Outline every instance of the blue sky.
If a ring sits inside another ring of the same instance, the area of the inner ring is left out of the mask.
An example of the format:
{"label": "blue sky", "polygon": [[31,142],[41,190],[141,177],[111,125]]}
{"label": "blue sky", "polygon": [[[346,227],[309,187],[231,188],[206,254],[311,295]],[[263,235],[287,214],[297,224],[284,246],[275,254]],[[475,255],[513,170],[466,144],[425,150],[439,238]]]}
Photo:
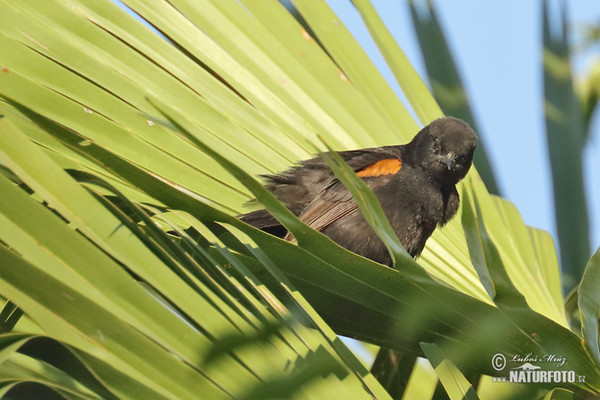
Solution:
{"label": "blue sky", "polygon": [[[474,110],[476,120],[481,130],[480,134],[485,141],[492,164],[504,196],[516,204],[527,224],[550,231],[555,236],[551,182],[544,129],[541,57],[541,1],[506,0],[501,2],[462,0],[433,1],[459,67]],[[407,3],[399,0],[372,0],[386,24],[417,70],[424,76],[424,69],[410,20]],[[590,245],[593,252],[600,244],[600,167],[599,118],[595,118],[590,139],[586,150],[584,163],[592,239]],[[347,0],[327,0],[374,60],[390,84],[399,91],[390,72],[385,66],[358,15]],[[583,23],[600,23],[600,0],[576,0],[568,3],[568,19],[572,22],[573,39],[577,40],[577,33]],[[600,50],[597,46],[574,59],[575,74],[584,72],[594,60],[600,60]],[[554,11],[558,11],[557,3],[552,3]]]}

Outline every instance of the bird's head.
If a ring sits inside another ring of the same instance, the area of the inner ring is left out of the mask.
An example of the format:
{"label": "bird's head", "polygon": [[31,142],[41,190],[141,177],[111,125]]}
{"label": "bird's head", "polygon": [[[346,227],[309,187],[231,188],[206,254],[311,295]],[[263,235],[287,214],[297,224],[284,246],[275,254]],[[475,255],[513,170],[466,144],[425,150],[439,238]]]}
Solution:
{"label": "bird's head", "polygon": [[414,155],[413,164],[422,168],[434,179],[440,182],[455,184],[465,176],[471,165],[477,142],[477,137],[473,130],[462,120],[451,117],[443,117],[432,122],[417,134],[408,146],[412,148],[412,154]]}

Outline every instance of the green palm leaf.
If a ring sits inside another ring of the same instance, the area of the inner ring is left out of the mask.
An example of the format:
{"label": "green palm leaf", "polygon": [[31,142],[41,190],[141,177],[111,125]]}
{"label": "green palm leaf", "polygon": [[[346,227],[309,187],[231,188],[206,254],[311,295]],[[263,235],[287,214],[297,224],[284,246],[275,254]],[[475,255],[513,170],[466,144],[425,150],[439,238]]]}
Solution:
{"label": "green palm leaf", "polygon": [[567,41],[567,25],[563,11],[561,24],[551,24],[548,15],[548,5],[544,1],[543,14],[543,58],[545,102],[544,106],[549,157],[552,161],[550,165],[552,174],[555,208],[555,217],[560,248],[561,263],[564,273],[566,290],[571,290],[581,278],[588,258],[590,254],[588,216],[583,179],[583,170],[582,157],[586,134],[581,106],[575,94],[569,61],[569,53]]}
{"label": "green palm leaf", "polygon": [[[3,0],[0,4],[0,159],[5,165],[0,172],[0,293],[25,313],[16,325],[12,303],[6,305],[0,349],[4,393],[10,393],[17,382],[39,381],[64,398],[269,398],[390,398],[387,392],[336,336],[336,332],[415,355],[423,355],[420,342],[435,343],[455,365],[493,374],[490,361],[495,352],[547,351],[566,355],[571,366],[589,379],[579,390],[599,391],[600,376],[597,364],[566,325],[557,264],[549,237],[524,225],[513,205],[490,195],[474,169],[464,181],[462,214],[434,235],[418,263],[408,257],[389,228],[372,193],[338,159],[329,160],[334,172],[350,188],[368,219],[393,254],[398,269],[390,269],[346,251],[299,221],[252,177],[281,170],[314,152],[321,140],[335,150],[406,142],[418,127],[344,27],[324,2],[297,1],[296,6],[320,41],[316,41],[278,2],[232,1],[124,1],[161,34],[156,34],[110,1],[68,0],[47,2]],[[441,114],[436,103],[386,31],[368,2],[355,3],[423,123]],[[234,218],[254,196],[298,238],[298,247],[250,227]],[[28,351],[38,339],[53,342],[53,350]],[[45,359],[58,351],[75,361],[69,364]],[[451,367],[443,378],[459,376]],[[429,349],[434,363],[441,358]]]}

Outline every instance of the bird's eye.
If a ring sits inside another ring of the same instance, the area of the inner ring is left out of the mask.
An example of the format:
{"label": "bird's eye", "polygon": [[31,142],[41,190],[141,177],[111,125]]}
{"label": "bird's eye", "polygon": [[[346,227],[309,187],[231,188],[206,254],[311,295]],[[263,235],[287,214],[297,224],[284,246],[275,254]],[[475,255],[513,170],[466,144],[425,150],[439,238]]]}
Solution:
{"label": "bird's eye", "polygon": [[437,138],[433,141],[432,146],[432,150],[435,152],[439,152],[439,151],[441,147],[439,140]]}

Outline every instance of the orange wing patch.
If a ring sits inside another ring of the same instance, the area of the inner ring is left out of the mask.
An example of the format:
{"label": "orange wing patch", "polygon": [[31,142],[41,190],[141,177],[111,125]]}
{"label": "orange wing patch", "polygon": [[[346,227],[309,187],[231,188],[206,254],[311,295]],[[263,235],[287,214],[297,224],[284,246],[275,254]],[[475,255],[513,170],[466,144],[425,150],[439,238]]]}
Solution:
{"label": "orange wing patch", "polygon": [[381,160],[369,166],[362,170],[357,172],[357,176],[362,177],[376,177],[384,175],[395,174],[402,168],[402,164],[401,160],[393,158],[395,159],[387,159]]}

